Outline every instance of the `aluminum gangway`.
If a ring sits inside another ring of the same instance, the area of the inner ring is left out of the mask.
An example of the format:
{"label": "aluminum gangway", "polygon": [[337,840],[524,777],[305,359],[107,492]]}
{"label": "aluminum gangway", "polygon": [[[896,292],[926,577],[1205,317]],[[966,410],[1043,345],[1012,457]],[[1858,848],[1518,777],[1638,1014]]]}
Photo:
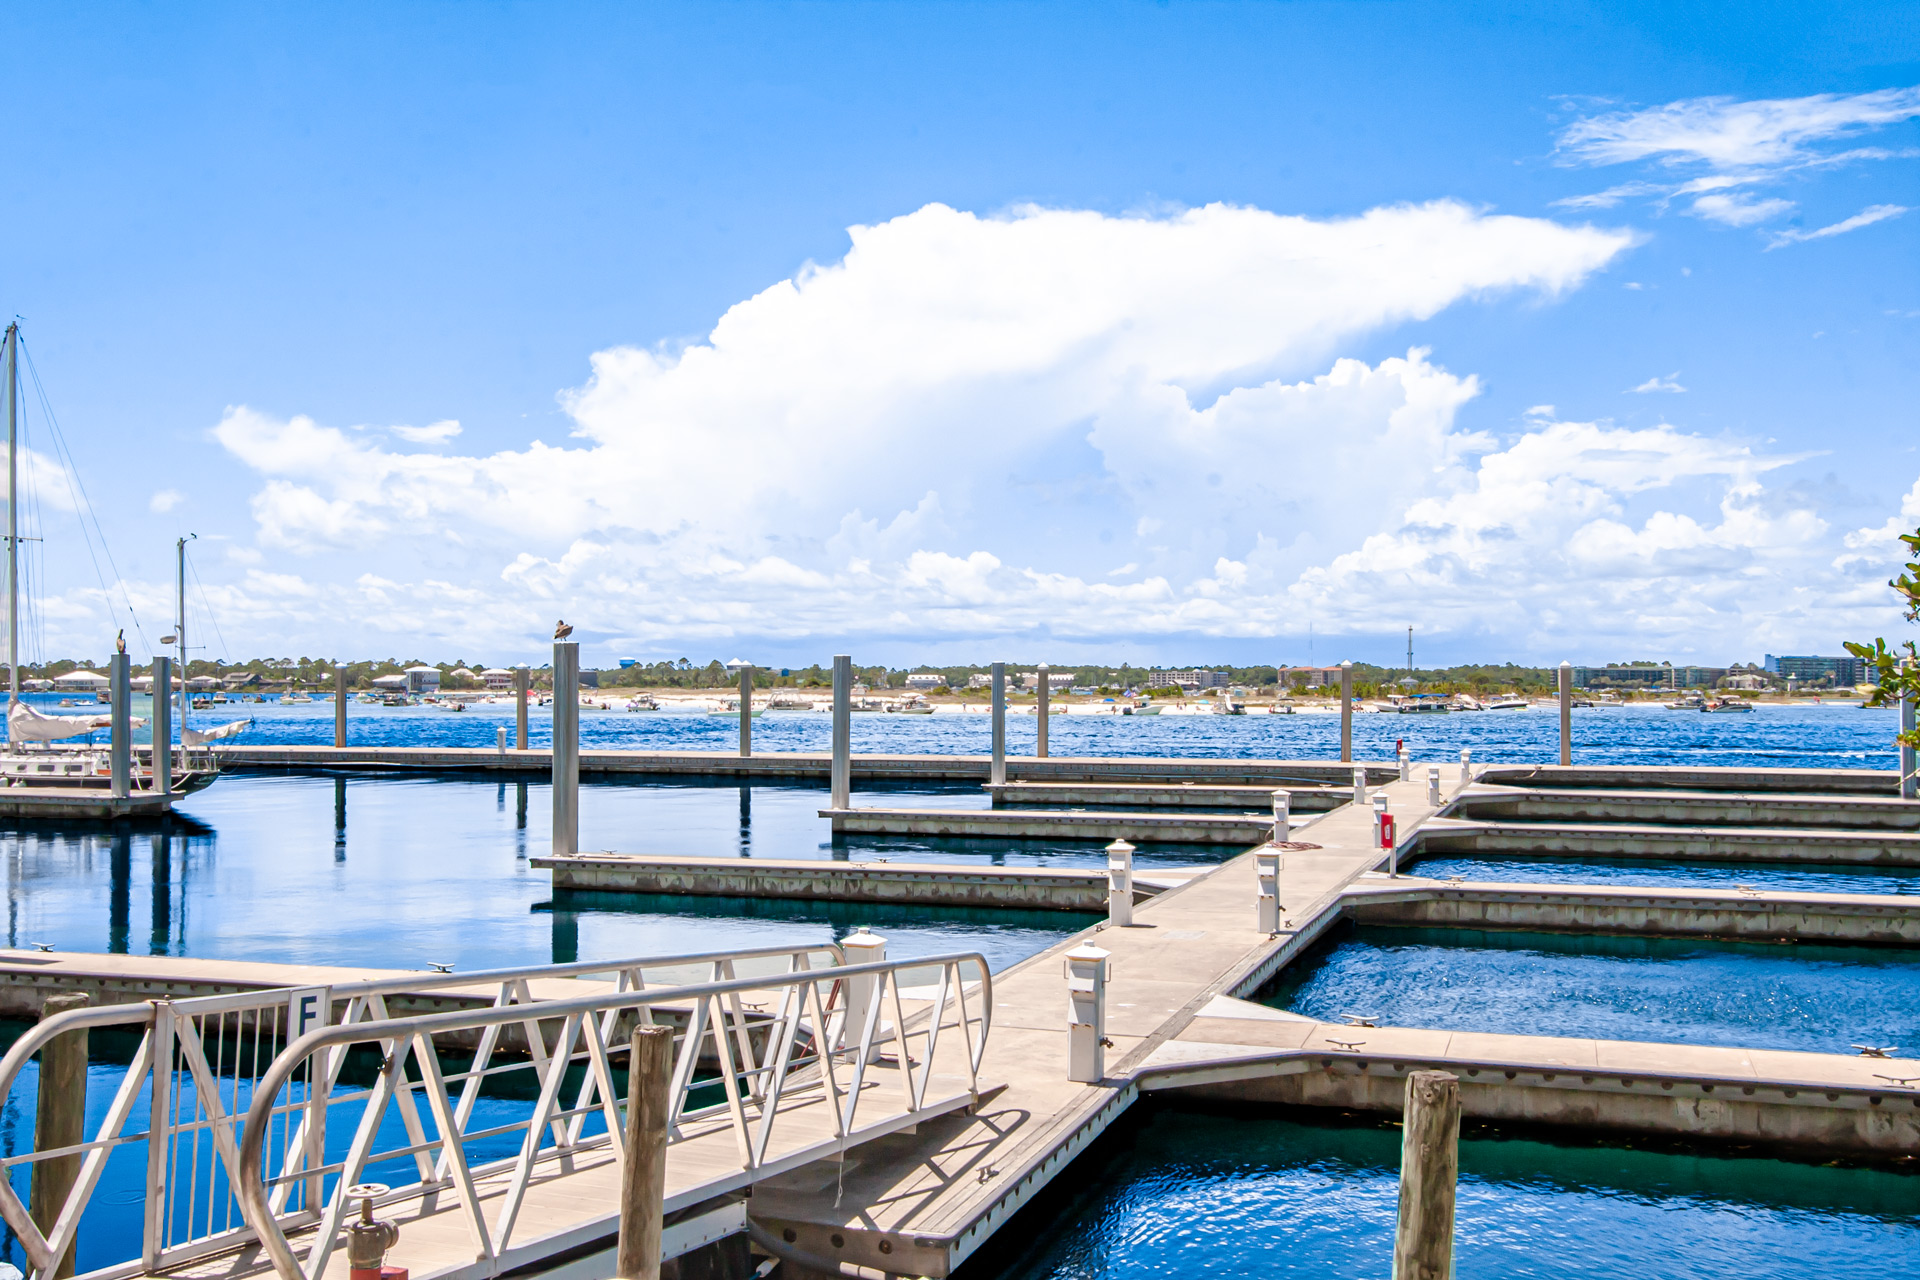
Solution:
{"label": "aluminum gangway", "polygon": [[[117,1280],[149,1274],[318,1280],[347,1271],[340,1233],[355,1184],[386,1184],[376,1204],[402,1231],[389,1259],[421,1280],[492,1276],[605,1241],[616,1231],[624,1128],[624,1060],[631,1027],[645,1022],[675,1029],[666,1212],[681,1215],[726,1203],[751,1184],[979,1103],[981,1063],[992,1021],[991,973],[977,952],[849,965],[839,946],[817,945],[443,974],[73,1010],[37,1023],[0,1060],[0,1100],[7,1097],[38,1050],[66,1031],[110,1029],[137,1043],[123,1067],[92,1069],[95,1090],[114,1072],[110,1100],[81,1144],[0,1159],[6,1169],[77,1156],[80,1171],[50,1230],[37,1226],[8,1178],[0,1176],[0,1211],[27,1253],[29,1280],[50,1280],[71,1243],[82,1241],[81,1280]],[[736,1203],[731,1216],[694,1217],[668,1236],[669,1253],[711,1237],[715,1222],[743,1222]],[[138,1238],[129,1256],[101,1259],[89,1240]],[[126,1169],[144,1167],[144,1207],[129,1203]],[[121,1172],[117,1194],[101,1195],[110,1162]]]}

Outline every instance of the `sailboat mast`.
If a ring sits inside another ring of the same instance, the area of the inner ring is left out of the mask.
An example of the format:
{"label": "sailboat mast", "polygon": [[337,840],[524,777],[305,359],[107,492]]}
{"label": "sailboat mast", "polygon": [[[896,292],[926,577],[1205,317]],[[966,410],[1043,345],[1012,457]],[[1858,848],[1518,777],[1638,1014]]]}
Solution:
{"label": "sailboat mast", "polygon": [[185,601],[185,544],[197,535],[189,534],[177,540],[176,603],[176,626],[175,635],[178,651],[178,669],[179,723],[183,732],[187,724],[187,713],[189,709],[187,651],[188,653]]}
{"label": "sailboat mast", "polygon": [[17,513],[17,493],[18,387],[17,370],[18,326],[16,322],[9,324],[5,334],[7,426],[7,540],[9,708],[20,701],[18,602],[19,598],[19,537]]}

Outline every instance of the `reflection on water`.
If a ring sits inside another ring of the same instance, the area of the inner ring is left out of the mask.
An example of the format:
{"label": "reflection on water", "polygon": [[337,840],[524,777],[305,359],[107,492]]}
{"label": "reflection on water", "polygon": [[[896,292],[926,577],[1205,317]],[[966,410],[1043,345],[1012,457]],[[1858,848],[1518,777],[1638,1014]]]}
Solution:
{"label": "reflection on water", "polygon": [[[1180,1105],[1144,1101],[959,1274],[962,1280],[1119,1280],[1174,1276],[1297,1277],[1301,1280],[1375,1280],[1391,1272],[1401,1131],[1383,1123],[1340,1124],[1334,1112],[1237,1109],[1215,1113]],[[1458,1275],[1479,1280],[1556,1278],[1697,1280],[1701,1277],[1812,1277],[1851,1280],[1909,1274],[1920,1251],[1920,1183],[1914,1175],[1878,1169],[1820,1167],[1754,1157],[1550,1143],[1526,1136],[1470,1128],[1461,1141],[1455,1260]]]}
{"label": "reflection on water", "polygon": [[[873,907],[813,909],[801,904],[604,895],[554,906],[549,876],[528,861],[547,850],[551,819],[546,785],[525,779],[241,774],[191,797],[181,814],[160,825],[22,824],[0,832],[8,947],[48,943],[65,950],[417,968],[448,961],[460,969],[823,940],[865,924],[888,935],[897,956],[977,948],[1002,967],[1087,925],[1076,915]],[[662,779],[583,787],[582,848],[720,857],[901,858],[980,865],[1104,865],[1098,843],[834,838],[819,814],[826,792],[809,785]],[[887,804],[984,806],[978,787],[890,789]],[[1231,850],[1148,850],[1143,861],[1212,861]],[[147,904],[148,924],[135,930],[137,904]]]}

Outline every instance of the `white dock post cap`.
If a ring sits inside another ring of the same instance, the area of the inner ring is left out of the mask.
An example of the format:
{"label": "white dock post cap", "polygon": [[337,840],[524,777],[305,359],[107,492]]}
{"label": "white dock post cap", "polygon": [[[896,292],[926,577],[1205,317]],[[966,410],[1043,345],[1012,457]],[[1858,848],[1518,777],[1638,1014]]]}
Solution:
{"label": "white dock post cap", "polygon": [[1075,966],[1098,964],[1103,966],[1102,977],[1110,976],[1110,967],[1107,963],[1111,957],[1111,952],[1091,943],[1082,943],[1063,954],[1067,973],[1071,976]]}
{"label": "white dock post cap", "polygon": [[865,951],[877,951],[883,956],[887,941],[883,936],[872,933],[868,926],[859,926],[842,941],[842,950],[849,951],[859,949]]}
{"label": "white dock post cap", "polygon": [[1130,858],[1131,854],[1135,851],[1135,847],[1122,838],[1114,841],[1106,847],[1106,851],[1109,856],[1110,861],[1118,857]]}
{"label": "white dock post cap", "polygon": [[1354,664],[1349,660],[1343,660],[1340,665],[1342,668],[1351,668]]}

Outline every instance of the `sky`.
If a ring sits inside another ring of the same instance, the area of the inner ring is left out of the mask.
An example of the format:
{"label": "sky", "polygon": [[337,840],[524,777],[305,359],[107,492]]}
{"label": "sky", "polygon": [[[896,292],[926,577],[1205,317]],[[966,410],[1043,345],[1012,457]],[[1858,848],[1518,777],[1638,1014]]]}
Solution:
{"label": "sky", "polygon": [[917,662],[1394,663],[1468,662],[1752,661],[1905,630],[1886,582],[1920,513],[1920,20],[1911,4],[1369,4],[86,5],[15,12],[0,57],[9,92],[0,302],[22,325],[24,658],[103,655],[121,627],[138,655],[172,629],[176,540],[191,534],[188,623],[195,655],[542,661],[555,618],[573,622],[585,659]]}

